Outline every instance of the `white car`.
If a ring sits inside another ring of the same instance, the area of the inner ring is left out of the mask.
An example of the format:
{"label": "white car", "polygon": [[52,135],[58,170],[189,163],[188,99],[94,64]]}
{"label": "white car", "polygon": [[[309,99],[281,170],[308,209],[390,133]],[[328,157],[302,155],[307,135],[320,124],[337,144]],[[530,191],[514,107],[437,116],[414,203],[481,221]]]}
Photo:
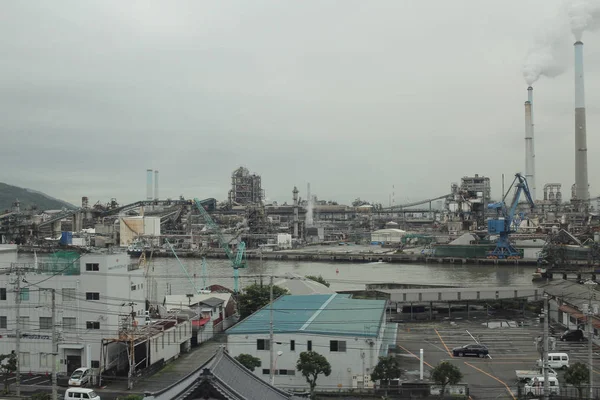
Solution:
{"label": "white car", "polygon": [[64,400],[82,399],[97,400],[101,400],[100,396],[92,389],[80,388],[68,388],[65,393]]}
{"label": "white car", "polygon": [[91,369],[84,367],[75,370],[70,377],[68,383],[69,386],[75,386],[82,387],[88,384],[90,379],[91,373]]}

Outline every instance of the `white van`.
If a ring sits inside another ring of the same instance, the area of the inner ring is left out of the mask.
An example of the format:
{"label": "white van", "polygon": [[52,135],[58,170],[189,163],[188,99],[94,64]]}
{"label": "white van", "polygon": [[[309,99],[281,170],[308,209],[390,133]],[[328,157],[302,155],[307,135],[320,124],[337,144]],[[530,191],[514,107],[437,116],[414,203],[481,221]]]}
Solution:
{"label": "white van", "polygon": [[[553,369],[565,369],[569,367],[569,355],[566,353],[548,353],[548,366]],[[542,368],[542,360],[538,358],[537,363],[538,367]]]}
{"label": "white van", "polygon": [[[536,396],[543,396],[544,392],[544,376],[534,378],[524,386],[524,391],[525,395],[529,397]],[[560,393],[559,380],[555,377],[548,377],[549,387],[549,395],[559,395]]]}
{"label": "white van", "polygon": [[68,388],[65,393],[64,400],[84,399],[93,400],[101,400],[100,396],[92,389],[84,388]]}

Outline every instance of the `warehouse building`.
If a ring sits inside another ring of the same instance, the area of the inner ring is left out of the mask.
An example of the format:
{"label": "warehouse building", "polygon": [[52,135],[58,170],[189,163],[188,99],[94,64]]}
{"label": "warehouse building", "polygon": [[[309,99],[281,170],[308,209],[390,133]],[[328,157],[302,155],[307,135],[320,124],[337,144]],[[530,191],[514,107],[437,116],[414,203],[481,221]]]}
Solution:
{"label": "warehouse building", "polygon": [[[321,390],[357,387],[357,383],[367,386],[371,383],[363,381],[363,377],[368,377],[377,363],[379,356],[387,355],[389,346],[395,343],[397,324],[386,324],[385,313],[386,301],[352,299],[346,294],[287,295],[279,298],[273,303],[273,320],[275,363],[276,386],[285,389],[306,389],[306,380],[296,369],[296,364],[301,352],[314,351],[326,357],[331,365],[332,371],[329,377],[319,376],[318,385]],[[268,380],[270,376],[270,351],[271,347],[269,338],[270,306],[266,306],[227,331],[228,337],[227,349],[233,357],[243,353],[259,358],[263,365],[253,372],[263,379]]]}

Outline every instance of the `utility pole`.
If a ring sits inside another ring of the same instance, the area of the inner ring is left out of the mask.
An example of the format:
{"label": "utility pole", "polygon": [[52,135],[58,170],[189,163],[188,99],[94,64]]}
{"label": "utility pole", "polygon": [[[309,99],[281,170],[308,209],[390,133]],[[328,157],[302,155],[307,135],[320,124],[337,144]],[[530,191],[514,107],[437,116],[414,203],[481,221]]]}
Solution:
{"label": "utility pole", "polygon": [[15,376],[16,382],[15,382],[17,398],[21,395],[20,380],[20,351],[21,327],[20,314],[21,292],[21,272],[16,266],[16,273],[17,277],[16,288],[16,344],[15,348],[16,356],[16,369]]}
{"label": "utility pole", "polygon": [[544,316],[543,339],[543,375],[544,379],[543,390],[543,394],[544,400],[548,400],[549,396],[549,388],[548,354],[548,344],[549,322],[549,306],[548,295],[544,293]]}
{"label": "utility pole", "polygon": [[590,286],[590,294],[589,301],[587,307],[586,314],[587,318],[588,342],[588,356],[589,378],[589,393],[590,399],[594,398],[593,393],[594,392],[593,387],[593,339],[594,335],[593,330],[593,318],[594,312],[592,304],[592,289]]}
{"label": "utility pole", "polygon": [[55,289],[51,289],[52,303],[52,358],[51,356],[52,364],[52,400],[58,400],[58,396],[57,375],[57,369],[56,360],[58,349],[57,325],[56,316],[56,298]]}
{"label": "utility pole", "polygon": [[274,343],[273,336],[274,338],[273,327],[273,323],[274,325],[273,318],[273,277],[271,274],[270,281],[270,323],[269,330],[270,338],[269,342],[270,346],[270,382],[272,386],[274,383]]}

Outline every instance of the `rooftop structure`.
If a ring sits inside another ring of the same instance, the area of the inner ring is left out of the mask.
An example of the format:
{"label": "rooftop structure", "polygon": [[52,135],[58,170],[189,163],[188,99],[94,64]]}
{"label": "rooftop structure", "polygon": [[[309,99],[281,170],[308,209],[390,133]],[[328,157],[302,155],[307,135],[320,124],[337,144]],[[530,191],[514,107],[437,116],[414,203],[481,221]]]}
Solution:
{"label": "rooftop structure", "polygon": [[[376,337],[382,324],[386,301],[380,300],[371,300],[353,299],[346,295],[334,293],[330,295],[310,295],[300,296],[288,295],[278,298],[273,304],[274,315],[273,320],[273,329],[275,333],[302,333],[372,337]],[[228,335],[265,333],[269,333],[270,308],[266,306],[229,330]]]}
{"label": "rooftop structure", "polygon": [[211,359],[185,378],[159,392],[146,394],[145,398],[155,400],[183,400],[204,398],[223,400],[285,400],[297,398],[291,394],[277,388],[260,379],[221,348]]}

